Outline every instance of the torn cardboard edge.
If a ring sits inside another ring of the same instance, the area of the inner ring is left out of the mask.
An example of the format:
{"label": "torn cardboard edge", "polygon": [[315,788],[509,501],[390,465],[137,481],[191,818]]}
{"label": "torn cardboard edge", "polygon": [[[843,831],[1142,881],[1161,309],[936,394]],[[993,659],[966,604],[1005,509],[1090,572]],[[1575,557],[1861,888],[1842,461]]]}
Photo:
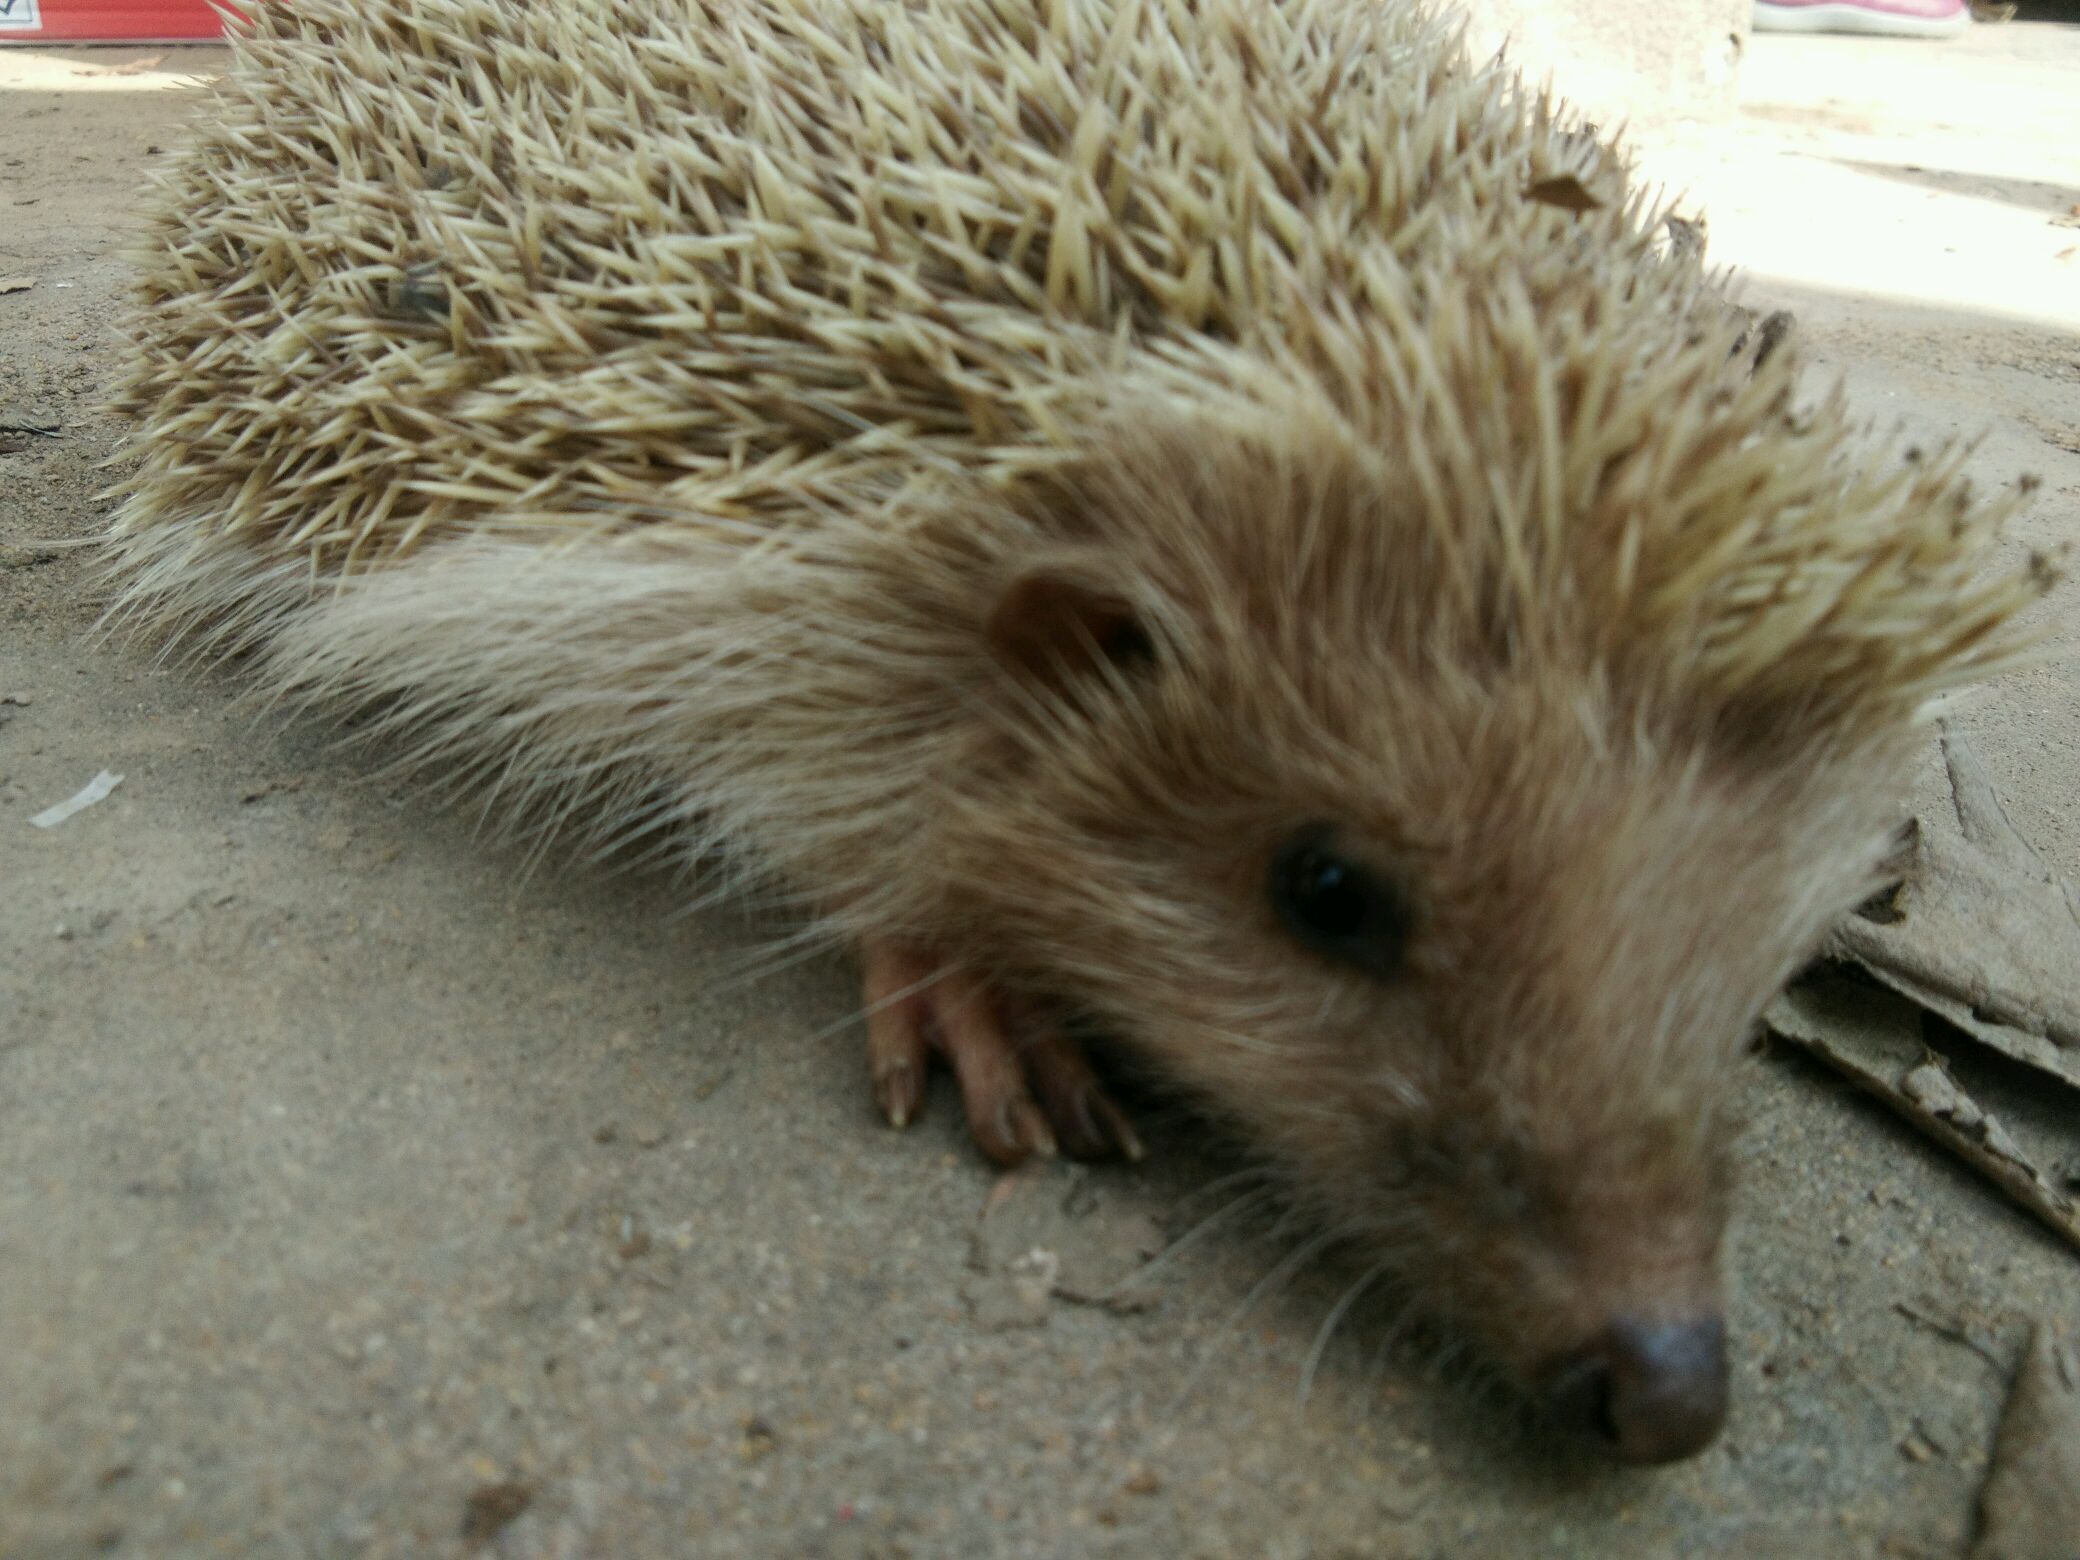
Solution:
{"label": "torn cardboard edge", "polygon": [[2036,1318],[2021,1354],[1995,1435],[1987,1473],[1978,1497],[1978,1532],[1968,1560],[2070,1560],[2080,1553],[2080,1356],[2052,1322]]}
{"label": "torn cardboard edge", "polygon": [[1953,1078],[1944,1059],[1923,1041],[1921,1008],[1897,992],[1852,981],[1839,974],[1818,974],[1796,984],[1766,1010],[1765,1023],[1772,1033],[1795,1045],[1891,1108],[1894,1112],[1989,1179],[2080,1253],[2080,1204]]}
{"label": "torn cardboard edge", "polygon": [[2080,1089],[2080,894],[2050,866],[2013,824],[1978,757],[1962,734],[1945,725],[1939,738],[1952,807],[1911,823],[1881,909],[1848,916],[1833,930],[1824,956],[1854,965],[1986,1047]]}

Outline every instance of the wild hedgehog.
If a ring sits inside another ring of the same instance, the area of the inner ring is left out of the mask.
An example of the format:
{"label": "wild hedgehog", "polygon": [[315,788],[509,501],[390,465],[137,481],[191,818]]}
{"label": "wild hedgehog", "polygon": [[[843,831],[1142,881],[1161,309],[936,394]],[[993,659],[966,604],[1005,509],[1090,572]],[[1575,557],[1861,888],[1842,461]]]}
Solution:
{"label": "wild hedgehog", "polygon": [[1985,571],[2012,498],[1974,500],[1954,449],[1901,462],[1862,452],[1841,398],[1794,400],[1795,352],[1742,362],[1725,294],[1613,158],[1613,199],[1553,180],[1587,132],[1417,9],[1384,0],[610,0],[574,7],[454,0],[304,0],[262,9],[208,115],[158,193],[122,406],[137,419],[136,466],[112,533],[127,611],[255,653],[276,687],[373,704],[410,747],[552,824],[737,854],[862,956],[875,1098],[899,1127],[919,1111],[930,1053],[951,1061],[976,1139],[993,1160],[1140,1151],[1072,1036],[1089,1027],[1248,1141],[1324,1231],[1367,1252],[1564,1422],[1627,1461],[1679,1459],[1715,1437],[1728,1396],[1719,1276],[1738,1058],[1759,1010],[1873,880],[1930,701],[2010,664],[2036,576]]}

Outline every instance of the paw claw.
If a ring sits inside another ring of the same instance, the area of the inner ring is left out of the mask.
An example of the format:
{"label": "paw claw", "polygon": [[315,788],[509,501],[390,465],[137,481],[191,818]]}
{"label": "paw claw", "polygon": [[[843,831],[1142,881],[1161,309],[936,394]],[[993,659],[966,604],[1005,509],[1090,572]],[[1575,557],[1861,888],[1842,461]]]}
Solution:
{"label": "paw claw", "polygon": [[1139,1139],[1076,1045],[1055,1032],[1036,1036],[1021,1056],[1033,1092],[1047,1113],[1066,1153],[1088,1161],[1122,1156],[1133,1162],[1145,1154]]}
{"label": "paw claw", "polygon": [[1053,1029],[1037,1028],[982,982],[957,971],[939,971],[914,949],[871,943],[864,950],[870,1080],[883,1117],[899,1130],[920,1115],[925,1094],[929,1053],[936,1052],[949,1064],[959,1083],[972,1138],[987,1158],[1008,1169],[1034,1157],[1142,1160],[1146,1151],[1123,1111],[1107,1094],[1077,1045]]}
{"label": "paw claw", "polygon": [[904,1130],[920,1111],[923,1094],[923,1079],[918,1070],[906,1061],[895,1061],[882,1068],[872,1079],[877,1104],[886,1120],[897,1130]]}
{"label": "paw claw", "polygon": [[1006,1102],[999,1112],[999,1125],[1002,1138],[1016,1146],[1019,1159],[1034,1155],[1044,1158],[1058,1158],[1059,1148],[1044,1115],[1029,1098],[1016,1098]]}
{"label": "paw claw", "polygon": [[1145,1148],[1124,1112],[1095,1082],[1082,1089],[1078,1099],[1079,1114],[1094,1139],[1115,1150],[1130,1162],[1139,1163],[1147,1157]]}

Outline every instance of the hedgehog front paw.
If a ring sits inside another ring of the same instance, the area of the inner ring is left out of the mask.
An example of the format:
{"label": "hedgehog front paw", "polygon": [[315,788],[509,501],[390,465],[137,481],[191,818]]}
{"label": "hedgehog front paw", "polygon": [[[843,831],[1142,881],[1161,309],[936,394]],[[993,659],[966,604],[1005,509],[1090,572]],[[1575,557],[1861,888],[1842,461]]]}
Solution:
{"label": "hedgehog front paw", "polygon": [[1101,1084],[1078,1046],[1052,1028],[1035,1021],[972,974],[946,969],[916,948],[872,940],[862,947],[870,1074],[877,1104],[887,1120],[900,1130],[918,1116],[924,1099],[930,1055],[937,1053],[952,1068],[960,1087],[971,1134],[985,1156],[1001,1166],[1017,1165],[1035,1154],[1097,1159],[1119,1155],[1138,1161],[1145,1151],[1123,1112]]}

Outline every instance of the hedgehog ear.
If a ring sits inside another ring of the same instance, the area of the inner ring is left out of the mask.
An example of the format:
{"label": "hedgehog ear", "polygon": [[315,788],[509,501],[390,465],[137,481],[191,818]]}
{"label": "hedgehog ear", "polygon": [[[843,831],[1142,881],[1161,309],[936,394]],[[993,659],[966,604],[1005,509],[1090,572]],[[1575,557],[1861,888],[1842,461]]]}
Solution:
{"label": "hedgehog ear", "polygon": [[1015,673],[1060,693],[1109,668],[1130,673],[1154,659],[1154,646],[1134,602],[1081,561],[1055,560],[1028,568],[1013,579],[1000,596],[985,627],[988,642],[997,659]]}

